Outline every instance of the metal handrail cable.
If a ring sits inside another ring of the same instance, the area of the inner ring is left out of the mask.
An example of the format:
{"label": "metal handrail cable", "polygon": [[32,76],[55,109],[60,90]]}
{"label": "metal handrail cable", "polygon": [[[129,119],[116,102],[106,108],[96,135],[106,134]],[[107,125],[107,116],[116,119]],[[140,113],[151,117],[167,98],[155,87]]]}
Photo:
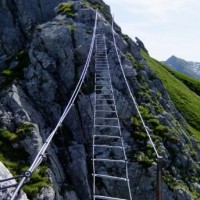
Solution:
{"label": "metal handrail cable", "polygon": [[[56,126],[49,136],[46,140],[44,144],[38,153],[35,159],[30,167],[27,172],[31,175],[31,174],[39,165],[42,161],[43,156],[45,152],[53,138],[58,129],[64,120],[66,116],[70,110],[78,94],[83,83],[88,69],[92,54],[94,46],[95,38],[96,34],[97,24],[98,10],[96,10],[95,22],[93,30],[93,35],[88,56],[86,61],[85,66],[82,73],[80,78],[72,95],[61,117]],[[17,195],[18,192],[24,183],[27,177],[28,176],[24,176],[19,183],[14,192],[12,196],[11,200],[14,200]]]}
{"label": "metal handrail cable", "polygon": [[112,21],[112,31],[114,44],[118,60],[123,76],[127,87],[130,95],[134,104],[141,121],[144,128],[146,132],[152,146],[156,154],[157,159],[162,157],[159,155],[154,143],[147,128],[147,126],[146,126],[142,116],[140,112],[136,101],[132,93],[126,77],[125,74],[124,70],[122,66],[121,60],[119,56],[119,54],[117,48],[115,36],[114,34],[115,34],[114,28],[113,23],[114,25],[114,18]]}

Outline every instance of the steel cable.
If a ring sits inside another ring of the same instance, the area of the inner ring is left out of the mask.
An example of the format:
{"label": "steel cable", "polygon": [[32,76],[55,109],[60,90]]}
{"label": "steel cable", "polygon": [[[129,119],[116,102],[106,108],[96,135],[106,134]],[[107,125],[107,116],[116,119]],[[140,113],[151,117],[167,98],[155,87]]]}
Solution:
{"label": "steel cable", "polygon": [[[70,110],[76,99],[81,87],[83,83],[89,66],[93,50],[94,46],[96,33],[97,25],[98,11],[96,10],[95,22],[93,30],[93,34],[89,52],[88,55],[83,71],[74,91],[65,109],[56,126],[49,136],[46,140],[42,147],[38,153],[35,159],[30,167],[27,172],[31,175],[35,169],[39,166],[42,161],[44,153],[45,153],[49,145],[58,129],[60,127],[66,116]],[[24,183],[27,178],[27,176],[24,176],[19,183],[14,192],[12,196],[11,200],[14,200],[18,193],[20,189]]]}
{"label": "steel cable", "polygon": [[123,76],[124,79],[130,95],[134,104],[141,121],[144,128],[146,132],[152,146],[156,154],[156,156],[158,159],[162,157],[159,155],[154,143],[147,128],[147,126],[146,126],[142,116],[140,112],[136,101],[132,93],[126,77],[125,74],[121,61],[117,47],[116,42],[115,36],[114,25],[113,27],[114,22],[114,18],[113,17],[112,24],[112,31],[114,44],[118,60]]}

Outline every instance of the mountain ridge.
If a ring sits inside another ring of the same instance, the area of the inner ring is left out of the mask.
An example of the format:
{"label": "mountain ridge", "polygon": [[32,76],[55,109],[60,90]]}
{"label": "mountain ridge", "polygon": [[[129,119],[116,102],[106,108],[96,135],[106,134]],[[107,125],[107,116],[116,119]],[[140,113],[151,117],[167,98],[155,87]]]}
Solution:
{"label": "mountain ridge", "polygon": [[165,61],[163,61],[163,63],[182,73],[190,76],[196,78],[200,79],[200,62],[188,61],[185,60],[177,57],[173,55]]}

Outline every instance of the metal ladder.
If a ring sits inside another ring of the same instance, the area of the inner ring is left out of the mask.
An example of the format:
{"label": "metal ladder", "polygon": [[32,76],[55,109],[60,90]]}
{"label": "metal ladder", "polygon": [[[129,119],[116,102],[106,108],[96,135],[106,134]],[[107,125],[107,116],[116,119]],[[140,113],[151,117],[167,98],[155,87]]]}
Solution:
{"label": "metal ladder", "polygon": [[[95,67],[95,91],[94,114],[94,123],[93,146],[93,154],[92,158],[93,166],[93,200],[99,199],[118,200],[123,200],[128,199],[132,200],[129,181],[128,174],[128,163],[123,139],[121,131],[120,123],[117,110],[116,105],[112,83],[108,61],[107,50],[106,45],[105,36],[101,34],[97,34],[96,37]],[[102,186],[106,184],[110,186],[108,187],[113,189],[111,192],[107,191],[103,191]],[[124,189],[121,194],[120,189]],[[121,196],[126,193],[125,197]]]}

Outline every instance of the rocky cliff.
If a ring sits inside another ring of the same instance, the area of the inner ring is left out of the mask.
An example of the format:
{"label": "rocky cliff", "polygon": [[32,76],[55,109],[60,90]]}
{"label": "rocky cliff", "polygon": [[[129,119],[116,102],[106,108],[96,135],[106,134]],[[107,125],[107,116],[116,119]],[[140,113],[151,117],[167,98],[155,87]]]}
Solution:
{"label": "rocky cliff", "polygon": [[[47,137],[56,124],[71,95],[81,73],[86,60],[92,35],[95,18],[95,9],[99,9],[98,31],[105,34],[112,77],[117,105],[129,161],[129,169],[131,190],[134,199],[155,199],[156,171],[156,162],[154,153],[129,95],[122,77],[113,42],[111,26],[111,16],[109,7],[101,0],[65,1],[51,0],[36,1],[16,0],[3,0],[0,4],[0,18],[1,36],[0,40],[1,70],[0,85],[1,83],[0,100],[0,159],[14,176],[21,174],[28,168]],[[122,34],[120,29],[115,23],[116,40],[123,66],[133,93],[139,106],[142,115],[150,131],[159,153],[163,156],[163,200],[181,200],[198,199],[200,190],[199,173],[199,143],[188,128],[187,122],[177,110],[159,78],[149,67],[141,52],[147,51],[143,44],[139,39],[135,42],[127,36]],[[81,93],[47,151],[46,159],[23,188],[29,199],[73,199],[88,200],[92,199],[92,184],[91,141],[93,129],[93,106],[94,90],[93,86],[94,72],[94,59],[90,65],[90,70]],[[107,184],[101,182],[101,190],[106,194],[116,192]],[[10,190],[6,190],[4,195],[10,194]],[[18,197],[19,200],[27,197]],[[103,170],[108,170],[104,165]]]}

